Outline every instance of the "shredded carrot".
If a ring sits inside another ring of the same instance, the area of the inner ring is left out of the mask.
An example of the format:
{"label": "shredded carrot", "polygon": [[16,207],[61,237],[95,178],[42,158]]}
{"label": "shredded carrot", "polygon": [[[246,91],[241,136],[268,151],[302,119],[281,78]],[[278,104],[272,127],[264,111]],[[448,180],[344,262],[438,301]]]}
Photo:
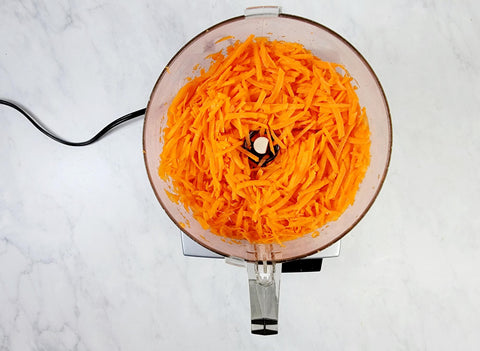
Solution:
{"label": "shredded carrot", "polygon": [[228,36],[226,36],[221,38],[216,41],[215,40],[215,44],[217,44],[223,41],[230,39],[234,39],[234,36],[230,35]]}
{"label": "shredded carrot", "polygon": [[[310,233],[314,237],[318,236],[318,229],[337,219],[355,200],[355,195],[370,163],[370,133],[366,111],[360,105],[353,79],[342,65],[321,60],[299,44],[280,41],[270,41],[266,38],[251,35],[244,42],[237,41],[222,51],[208,56],[213,62],[208,70],[202,70],[181,89],[170,105],[167,115],[167,125],[162,136],[164,145],[160,157],[159,176],[172,184],[167,194],[172,201],[183,204],[205,229],[236,242],[244,240],[254,243],[283,243]],[[271,162],[266,163],[267,155],[259,157],[251,152],[250,132],[257,132],[269,139],[269,151],[277,155]],[[225,37],[217,42],[233,38]]]}

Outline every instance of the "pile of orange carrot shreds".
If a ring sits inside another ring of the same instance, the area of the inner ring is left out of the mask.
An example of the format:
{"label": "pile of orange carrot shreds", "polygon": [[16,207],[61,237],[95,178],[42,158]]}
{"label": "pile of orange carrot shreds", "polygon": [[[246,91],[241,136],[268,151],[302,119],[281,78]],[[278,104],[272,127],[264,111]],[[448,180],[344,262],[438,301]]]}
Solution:
{"label": "pile of orange carrot shreds", "polygon": [[[370,162],[370,134],[365,109],[360,107],[350,75],[341,65],[324,61],[314,56],[300,44],[269,40],[251,35],[245,42],[238,41],[222,52],[211,55],[212,63],[209,69],[190,81],[179,91],[169,107],[167,126],[164,131],[159,177],[172,182],[172,191],[167,193],[171,200],[182,203],[204,227],[216,234],[235,240],[245,240],[256,243],[282,243],[312,232],[329,222],[337,219],[352,202]],[[260,167],[248,159],[256,157],[243,148],[245,140],[249,141],[249,132],[261,130],[280,149],[275,159],[265,167]]]}

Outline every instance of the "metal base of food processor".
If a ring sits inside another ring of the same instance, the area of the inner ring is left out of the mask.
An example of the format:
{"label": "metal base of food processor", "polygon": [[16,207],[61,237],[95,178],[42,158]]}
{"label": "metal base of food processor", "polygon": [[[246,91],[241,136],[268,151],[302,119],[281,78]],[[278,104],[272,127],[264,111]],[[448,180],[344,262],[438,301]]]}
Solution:
{"label": "metal base of food processor", "polygon": [[[311,272],[320,271],[322,266],[323,258],[329,258],[338,257],[340,253],[341,243],[338,241],[321,251],[315,254],[302,259],[285,262],[282,265],[282,273],[288,273]],[[186,235],[185,233],[181,232],[181,237],[183,253],[186,256],[192,257],[213,258],[225,258],[225,257],[209,250],[199,244]]]}
{"label": "metal base of food processor", "polygon": [[207,249],[186,235],[185,233],[181,232],[182,249],[185,256],[205,258],[224,258],[226,262],[238,266],[246,266],[248,275],[250,299],[251,317],[251,330],[252,334],[263,335],[273,335],[278,334],[278,313],[279,291],[280,273],[320,272],[324,258],[338,257],[340,253],[340,240],[325,249],[305,258],[275,264],[274,262],[246,262],[242,259],[238,259],[230,257],[225,257]]}

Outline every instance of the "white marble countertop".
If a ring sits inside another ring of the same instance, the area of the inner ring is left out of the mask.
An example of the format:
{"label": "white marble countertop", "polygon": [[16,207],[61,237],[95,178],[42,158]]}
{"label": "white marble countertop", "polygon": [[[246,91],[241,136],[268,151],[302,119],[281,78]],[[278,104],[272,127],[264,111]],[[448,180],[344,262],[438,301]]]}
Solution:
{"label": "white marble countertop", "polygon": [[[250,334],[246,271],[218,260],[183,257],[178,231],[163,212],[150,187],[143,162],[141,139],[142,121],[137,119],[90,147],[71,148],[53,142],[34,129],[16,112],[0,105],[0,350],[257,350],[269,348],[275,350],[480,350],[480,273],[480,205],[480,121],[478,114],[480,103],[480,4],[474,0],[458,1],[278,2],[286,13],[301,15],[330,27],[351,42],[371,64],[385,89],[393,118],[394,142],[391,167],[383,190],[368,215],[342,242],[341,257],[326,260],[321,273],[284,275],[282,279],[279,336],[261,337]],[[154,1],[70,0],[44,1],[0,1],[0,97],[18,101],[35,113],[44,124],[66,139],[85,140],[116,117],[145,106],[156,79],[170,58],[194,35],[222,20],[243,14],[245,7],[259,4],[252,1]]]}

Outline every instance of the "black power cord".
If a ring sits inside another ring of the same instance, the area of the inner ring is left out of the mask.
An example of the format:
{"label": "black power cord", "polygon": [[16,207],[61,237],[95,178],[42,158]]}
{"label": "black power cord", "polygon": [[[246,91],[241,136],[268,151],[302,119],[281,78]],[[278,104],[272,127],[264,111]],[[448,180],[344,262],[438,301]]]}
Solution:
{"label": "black power cord", "polygon": [[89,140],[81,142],[72,142],[61,138],[52,133],[36,121],[36,120],[27,110],[20,106],[16,103],[6,100],[0,99],[0,104],[8,106],[18,111],[25,117],[41,132],[52,139],[60,143],[70,146],[84,146],[89,145],[97,141],[114,128],[123,123],[145,114],[146,110],[145,108],[132,112],[113,121],[106,126]]}

